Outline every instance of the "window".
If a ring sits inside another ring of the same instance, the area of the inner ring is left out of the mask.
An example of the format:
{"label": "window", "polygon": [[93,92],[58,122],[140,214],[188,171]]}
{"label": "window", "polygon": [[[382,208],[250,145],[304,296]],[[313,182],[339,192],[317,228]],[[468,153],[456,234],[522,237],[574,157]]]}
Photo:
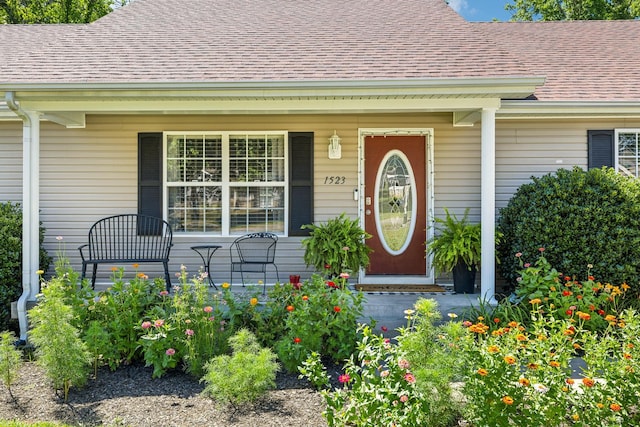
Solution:
{"label": "window", "polygon": [[617,129],[615,132],[615,139],[617,148],[616,155],[616,169],[621,173],[628,176],[640,177],[640,129]]}
{"label": "window", "polygon": [[185,132],[164,132],[165,199],[165,216],[175,232],[206,233],[221,235],[236,235],[257,231],[268,231],[285,234],[287,172],[286,168],[287,138],[286,132],[229,132],[207,133]]}

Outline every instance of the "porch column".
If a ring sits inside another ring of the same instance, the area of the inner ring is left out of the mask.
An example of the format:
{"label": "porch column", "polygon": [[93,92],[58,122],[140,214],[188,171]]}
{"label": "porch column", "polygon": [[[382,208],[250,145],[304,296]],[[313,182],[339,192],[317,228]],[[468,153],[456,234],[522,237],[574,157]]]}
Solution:
{"label": "porch column", "polygon": [[20,333],[20,339],[26,342],[28,329],[27,308],[27,301],[34,301],[39,291],[39,278],[36,272],[40,268],[39,247],[39,173],[40,169],[39,164],[40,114],[33,112],[22,112],[20,115],[23,120],[23,185],[22,208],[23,219],[22,232],[22,282],[23,292],[19,299],[17,304]]}
{"label": "porch column", "polygon": [[483,108],[481,118],[481,228],[481,293],[480,300],[494,304],[495,300],[495,190],[495,118],[496,108]]}

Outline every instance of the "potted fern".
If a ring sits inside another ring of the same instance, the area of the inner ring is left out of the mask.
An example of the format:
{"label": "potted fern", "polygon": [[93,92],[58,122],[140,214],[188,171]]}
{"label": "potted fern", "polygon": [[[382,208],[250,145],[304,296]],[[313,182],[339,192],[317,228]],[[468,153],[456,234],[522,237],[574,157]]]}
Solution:
{"label": "potted fern", "polygon": [[433,264],[437,274],[444,272],[453,272],[454,289],[455,293],[474,293],[476,270],[481,258],[481,224],[471,224],[468,219],[468,207],[463,217],[459,219],[445,208],[446,218],[435,218],[436,226],[436,235],[427,242],[427,252],[433,256]]}
{"label": "potted fern", "polygon": [[366,268],[369,264],[369,256],[371,249],[366,245],[365,240],[372,237],[361,228],[357,219],[352,220],[343,212],[340,216],[329,220],[323,224],[306,224],[301,227],[310,230],[310,236],[301,241],[305,249],[304,260],[306,265],[315,267],[316,271],[321,272],[330,278],[337,277],[342,273],[357,274],[361,268]]}

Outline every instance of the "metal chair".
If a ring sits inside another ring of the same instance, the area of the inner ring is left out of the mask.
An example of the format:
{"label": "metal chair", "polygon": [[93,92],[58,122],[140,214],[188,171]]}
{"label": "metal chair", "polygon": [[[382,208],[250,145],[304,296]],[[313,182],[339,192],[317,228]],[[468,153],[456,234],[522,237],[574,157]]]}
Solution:
{"label": "metal chair", "polygon": [[275,263],[275,256],[277,240],[277,235],[267,232],[261,232],[247,234],[237,238],[230,246],[231,272],[231,283],[233,283],[233,273],[240,271],[243,287],[245,283],[244,273],[263,273],[263,293],[266,293],[266,271],[268,265],[272,265],[275,269],[278,282],[279,282],[279,274],[278,269]]}

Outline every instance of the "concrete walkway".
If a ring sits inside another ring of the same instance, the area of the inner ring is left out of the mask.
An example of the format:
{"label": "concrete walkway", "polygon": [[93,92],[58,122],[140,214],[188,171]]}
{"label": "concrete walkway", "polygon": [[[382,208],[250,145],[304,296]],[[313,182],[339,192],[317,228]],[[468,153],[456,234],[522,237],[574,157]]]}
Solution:
{"label": "concrete walkway", "polygon": [[364,306],[364,311],[362,321],[367,323],[371,317],[376,321],[377,328],[384,326],[390,331],[394,331],[398,328],[407,325],[407,321],[404,311],[413,308],[416,301],[421,298],[430,299],[434,299],[438,304],[438,308],[443,317],[443,321],[448,320],[448,313],[454,313],[461,316],[471,308],[480,306],[479,299],[480,294],[456,294],[452,292],[433,292],[415,293],[389,292],[385,293],[377,292],[366,292],[365,295],[366,302]]}

